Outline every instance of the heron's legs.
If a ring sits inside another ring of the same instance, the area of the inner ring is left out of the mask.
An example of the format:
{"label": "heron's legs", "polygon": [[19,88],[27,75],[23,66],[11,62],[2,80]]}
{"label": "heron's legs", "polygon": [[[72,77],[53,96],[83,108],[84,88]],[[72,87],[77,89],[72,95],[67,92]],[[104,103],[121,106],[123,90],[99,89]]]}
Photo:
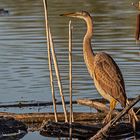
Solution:
{"label": "heron's legs", "polygon": [[116,107],[117,101],[114,99],[113,98],[110,102],[110,110],[108,114],[106,116],[103,121],[103,124],[107,124],[110,120],[111,122],[112,114],[112,113],[115,107]]}

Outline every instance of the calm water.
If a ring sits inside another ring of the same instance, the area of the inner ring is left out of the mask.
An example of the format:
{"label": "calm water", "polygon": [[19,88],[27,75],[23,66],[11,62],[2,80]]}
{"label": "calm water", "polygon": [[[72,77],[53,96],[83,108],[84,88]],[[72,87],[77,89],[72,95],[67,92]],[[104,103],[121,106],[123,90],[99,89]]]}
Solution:
{"label": "calm water", "polygon": [[[0,102],[32,101],[30,100],[41,101],[51,101],[51,93],[49,81],[49,75],[46,42],[44,20],[43,5],[41,0],[0,0],[0,8],[4,8],[10,11],[9,16],[0,16],[0,98]],[[89,0],[85,1],[81,0],[73,0],[69,1],[63,0],[49,0],[48,4],[49,6],[49,18],[55,44],[55,48],[62,78],[63,87],[66,100],[69,100],[68,77],[68,23],[69,19],[64,17],[58,16],[63,13],[75,11],[88,10],[94,18],[94,36],[92,42],[94,52],[104,51],[108,53],[113,57],[120,67],[125,79],[127,95],[130,97],[136,97],[140,92],[140,45],[136,43],[134,38],[135,26],[135,20],[136,12],[135,8],[131,6],[131,2],[135,2],[137,1],[119,0],[113,0],[109,1],[103,0]],[[89,98],[100,98],[100,96],[97,92],[89,75],[83,60],[82,49],[82,40],[86,29],[83,21],[73,19],[72,22],[74,27],[73,36],[73,99],[88,97]],[[0,111],[23,112],[52,111],[52,106],[47,108],[34,108],[30,109],[26,108],[20,109],[0,109]],[[36,133],[32,133],[25,136],[22,140],[36,139],[44,140],[48,138],[40,136]],[[74,111],[79,111],[84,109],[90,112],[90,108],[74,105]],[[60,98],[57,85],[55,87],[57,100],[60,100]],[[61,106],[57,110],[62,111]]]}

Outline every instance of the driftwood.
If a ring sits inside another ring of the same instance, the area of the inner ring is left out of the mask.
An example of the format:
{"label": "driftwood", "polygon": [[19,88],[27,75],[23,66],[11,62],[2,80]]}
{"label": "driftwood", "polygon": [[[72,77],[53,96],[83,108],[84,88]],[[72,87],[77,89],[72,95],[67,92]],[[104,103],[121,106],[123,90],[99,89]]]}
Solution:
{"label": "driftwood", "polygon": [[[52,120],[50,121],[55,121],[54,113],[32,113],[18,114],[12,113],[0,112],[0,116],[7,117],[12,117],[16,119],[17,120],[21,121],[27,125],[28,126],[28,130],[31,131],[39,131],[41,126],[44,121],[46,122]],[[101,123],[105,116],[105,113],[86,113],[78,112],[74,112],[74,119],[76,123],[80,123],[80,124],[92,126],[93,125],[96,123]],[[60,113],[59,111],[58,115],[58,119],[60,122],[64,122],[65,121],[64,117],[64,113]],[[124,120],[128,120],[127,115],[126,117],[122,119]],[[140,115],[138,115],[138,116],[140,120]],[[69,115],[68,113],[68,117],[69,119]]]}
{"label": "driftwood", "polygon": [[[7,117],[12,117],[25,123],[28,124],[31,131],[38,130],[40,129],[42,122],[46,122],[50,120],[53,121],[55,121],[54,113],[30,113],[18,114],[12,113],[0,112],[0,116]],[[81,125],[95,127],[95,125],[98,129],[98,130],[94,132],[97,132],[102,126],[102,124],[101,123],[104,118],[105,117],[107,112],[105,114],[104,111],[101,112],[89,113],[78,112],[74,112],[74,119],[76,123],[80,123]],[[63,113],[58,113],[58,120],[59,122],[64,122],[65,120],[64,113],[62,112]],[[104,103],[106,103],[106,101],[101,99],[96,99],[98,100],[92,100],[97,102],[98,101]],[[122,119],[126,122],[128,119],[128,115],[127,115]],[[138,112],[138,117],[140,120],[140,112]],[[70,118],[69,113],[68,114],[68,118]],[[139,109],[138,107],[136,111],[140,110]],[[97,123],[98,125],[100,127],[97,127]],[[129,134],[130,135],[131,131]],[[94,134],[93,132],[92,135]],[[104,109],[100,109],[102,110]],[[62,124],[63,127],[63,123]],[[61,105],[61,102],[60,103]]]}
{"label": "driftwood", "polygon": [[[3,112],[0,112],[0,116],[7,117],[12,117],[17,120],[21,121],[29,126],[30,130],[32,131],[40,129],[41,124],[45,121],[47,121],[45,122],[52,120],[50,121],[55,121],[54,114],[55,113],[29,113],[19,114]],[[90,113],[86,112],[88,113],[78,112],[74,112],[74,118],[75,122],[76,122],[87,125],[93,125],[93,124],[102,122],[102,121],[104,118],[106,114],[104,113]],[[58,119],[60,122],[64,122],[65,120],[64,118],[64,114],[59,112],[58,115]],[[123,119],[124,120],[128,120],[127,114]],[[140,119],[140,115],[138,115],[139,120]],[[68,113],[68,117],[69,119],[69,115]]]}
{"label": "driftwood", "polygon": [[[52,120],[50,121],[55,121],[54,114],[55,113],[32,113],[18,114],[12,113],[0,112],[0,116],[8,117],[12,117],[16,119],[17,120],[19,120],[29,125],[30,131],[39,130],[41,126],[42,122]],[[94,128],[94,124],[98,129],[98,130],[94,132],[97,132],[102,126],[100,122],[102,121],[106,114],[104,113],[86,113],[78,112],[74,112],[74,119],[76,123],[80,123],[81,125],[88,126],[93,126]],[[59,121],[63,122],[65,121],[64,114],[65,113],[58,113],[58,119]],[[127,116],[123,119],[126,120],[128,119]],[[140,115],[138,115],[138,116],[140,120]],[[62,126],[63,126],[64,123],[62,123],[61,127]],[[97,127],[97,123],[98,125],[100,127]],[[94,134],[93,132],[92,135]],[[69,116],[68,117],[69,119]]]}
{"label": "driftwood", "polygon": [[[55,113],[24,113],[20,114],[12,113],[4,112],[0,112],[0,116],[7,117],[12,117],[17,120],[21,121],[25,123],[42,123],[43,121],[47,121],[52,120],[50,121],[55,121],[54,114]],[[75,122],[81,122],[81,121],[87,124],[92,124],[92,122],[101,122],[106,115],[105,113],[92,113],[86,112],[88,113],[84,112],[73,112]],[[64,116],[63,112],[59,112],[58,114],[58,118],[59,122],[64,122],[65,120],[64,121]],[[127,115],[122,119],[126,120],[128,119]],[[137,115],[140,120],[140,115],[139,114]],[[69,115],[68,113],[68,117],[69,119]]]}
{"label": "driftwood", "polygon": [[[95,123],[95,122],[91,125],[84,125],[81,123],[73,123],[70,125],[67,123],[58,123],[50,122],[44,123],[40,132],[40,134],[44,136],[57,137],[69,137],[69,129],[73,130],[72,131],[72,136],[73,138],[84,139],[97,140],[110,139],[112,140],[127,138],[135,135],[134,132],[132,124],[129,123],[125,121],[126,122],[116,122],[124,115],[140,100],[140,96],[138,96],[130,105],[123,109],[123,111],[121,112],[104,127],[103,126],[101,122]],[[138,120],[136,129],[135,131],[137,138],[140,138],[140,120],[139,122]],[[99,114],[101,113],[96,113]],[[92,136],[94,137],[91,137]]]}
{"label": "driftwood", "polygon": [[108,107],[104,104],[100,102],[94,100],[88,99],[78,99],[77,102],[78,104],[88,106],[96,109],[97,110],[107,113],[109,112],[109,107]]}
{"label": "driftwood", "polygon": [[[105,104],[110,103],[104,99],[78,99],[77,102],[78,104],[91,107],[95,109],[100,112],[107,113],[108,113],[109,109],[109,108],[110,107]],[[112,112],[115,114],[116,114],[121,111],[123,110],[119,108],[117,109],[116,109]],[[135,107],[134,110],[136,113],[140,108],[140,107]],[[134,100],[134,98],[130,98],[129,100],[130,102]]]}
{"label": "driftwood", "polygon": [[[7,117],[12,117],[17,120],[21,121],[27,125],[28,126],[28,130],[31,131],[36,131],[40,130],[40,128],[42,124],[45,120],[45,122],[52,120],[50,121],[55,121],[54,113],[29,113],[19,114],[4,112],[0,112],[0,116]],[[74,114],[74,118],[75,122],[79,122],[83,124],[91,125],[93,123],[97,122],[101,122],[102,120],[105,116],[105,114],[103,113],[87,113],[77,112],[72,113]],[[59,122],[63,122],[65,121],[64,114],[63,112],[59,112],[58,114],[58,118]],[[68,114],[68,118],[70,118],[69,113]]]}
{"label": "driftwood", "polygon": [[[12,117],[16,119],[17,120],[19,120],[26,123],[42,123],[44,121],[48,121],[50,120],[55,121],[54,117],[54,113],[28,113],[18,114],[12,113],[0,112],[0,116],[7,117]],[[74,112],[74,120],[77,122],[81,121],[86,122],[100,122],[105,116],[105,114],[103,113],[88,113],[78,112]],[[59,111],[58,116],[58,120],[62,122],[64,122],[65,118],[64,120],[64,113],[62,112],[60,113]],[[69,119],[69,115],[68,113],[68,117]]]}
{"label": "driftwood", "polygon": [[[105,137],[103,136],[108,136],[110,132],[111,127],[114,125],[115,125],[116,122],[130,110],[136,103],[140,101],[140,95],[136,98],[135,99],[131,104],[128,105],[130,106],[127,106],[114,118],[105,126],[101,129],[99,130],[101,131],[97,132],[98,133],[94,136],[89,139],[91,140],[100,140],[101,138],[101,140]],[[140,125],[135,125],[138,126]],[[139,122],[138,124],[140,124]]]}
{"label": "driftwood", "polygon": [[14,119],[10,117],[0,117],[0,139],[2,140],[4,140],[8,139],[8,140],[12,139],[10,140],[15,139],[20,139],[27,133],[27,129],[26,125],[21,122]]}
{"label": "driftwood", "polygon": [[[99,131],[102,127],[102,124],[96,123],[95,123],[91,125],[87,125],[76,123],[72,123],[72,125],[70,125],[67,123],[57,122],[59,123],[51,122],[50,121],[43,125],[43,126],[40,132],[41,135],[48,137],[69,137],[69,130],[71,127],[72,131],[72,136],[73,138],[84,139],[82,140],[88,139],[92,136],[96,134],[98,130]],[[129,123],[118,123],[118,124],[114,126],[110,129],[110,133],[109,134],[108,139],[115,140],[122,138],[130,137],[134,135],[133,133],[133,129],[131,124]],[[140,129],[139,130],[140,132]]]}
{"label": "driftwood", "polygon": [[[104,118],[106,114],[108,109],[106,109],[108,107],[106,106],[104,110],[104,108],[99,105],[102,104],[103,104],[104,107],[105,105],[102,103],[109,103],[106,100],[102,99],[90,99],[92,100],[86,99],[80,99],[77,101],[79,104],[79,100],[80,101],[84,102],[84,104],[88,104],[88,106],[90,101],[90,103],[94,103],[93,107],[100,111],[101,112],[89,113],[75,112],[74,115],[74,120],[79,121],[86,121],[84,122],[92,121],[96,122],[96,121],[100,122]],[[54,114],[52,113],[30,113],[18,114],[12,113],[0,112],[0,116],[6,116],[4,117],[11,116],[15,118],[15,119],[20,120],[26,123],[42,123],[44,119],[45,120],[47,121],[50,120],[54,121]],[[0,104],[0,107],[19,107],[36,106],[46,106],[53,105],[53,103],[51,102],[22,102],[13,104],[12,103],[8,104]],[[64,121],[64,117],[63,113],[59,112],[58,115],[58,120],[60,121]],[[133,111],[138,112],[138,116],[139,118],[140,111],[138,111],[140,108],[138,107],[137,107],[133,109],[135,110]],[[55,102],[59,105],[60,105],[63,103],[59,101]],[[76,101],[73,101],[73,104],[76,103]],[[129,99],[129,101],[133,100],[133,98],[131,99]],[[69,104],[69,101],[65,103]],[[92,105],[92,104],[90,105],[91,107]],[[96,102],[96,107],[95,105]],[[69,114],[68,117],[69,119]]]}

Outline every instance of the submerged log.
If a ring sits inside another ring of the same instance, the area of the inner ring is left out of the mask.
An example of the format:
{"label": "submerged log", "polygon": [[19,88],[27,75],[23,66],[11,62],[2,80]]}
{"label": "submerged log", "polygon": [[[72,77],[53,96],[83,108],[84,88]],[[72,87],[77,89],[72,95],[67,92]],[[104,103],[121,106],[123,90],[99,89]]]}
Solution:
{"label": "submerged log", "polygon": [[[98,130],[100,130],[102,128],[102,124],[100,123],[95,123],[89,126],[90,125],[85,125],[77,123],[72,123],[72,125],[67,124],[69,123],[64,123],[60,122],[58,123],[48,121],[50,122],[45,123],[41,129],[40,134],[47,137],[69,137],[69,129],[72,128],[72,136],[73,138],[84,139],[82,140],[88,139],[92,136],[96,134]],[[110,133],[108,135],[108,139],[115,140],[122,138],[121,139],[133,136],[133,129],[131,124],[130,123],[126,123],[122,122],[114,126],[110,129]],[[140,133],[140,129],[139,127],[139,131]]]}
{"label": "submerged log", "polygon": [[10,117],[0,117],[0,139],[2,140],[11,139],[9,138],[16,139],[21,139],[27,132],[27,126],[23,123],[14,119]]}
{"label": "submerged log", "polygon": [[[12,117],[17,120],[21,121],[25,123],[42,123],[43,121],[47,121],[52,120],[50,121],[55,121],[54,114],[55,113],[26,113],[20,114],[12,113],[4,112],[0,112],[0,116],[7,117]],[[81,112],[74,112],[74,120],[77,122],[81,122],[81,121],[86,123],[91,122],[89,123],[94,122],[101,122],[104,118],[107,115],[104,113],[97,113]],[[64,114],[62,112],[58,112],[58,118],[59,122],[64,122]],[[127,120],[128,118],[128,116],[127,115],[122,119]],[[140,119],[140,115],[137,115],[139,119]],[[68,116],[69,118],[69,113]]]}
{"label": "submerged log", "polygon": [[[0,112],[0,116],[7,117],[12,117],[16,119],[17,120],[19,120],[26,123],[42,123],[44,121],[48,121],[50,120],[55,121],[54,114],[55,113],[28,113],[20,114],[10,113],[4,112]],[[86,112],[88,113],[84,112],[86,113],[80,112],[74,112],[74,120],[77,121],[92,122],[92,121],[94,122],[98,122],[98,121],[100,122],[105,116],[105,114],[103,113],[92,113]],[[60,112],[58,114],[58,119],[60,122],[64,122],[64,113]],[[69,118],[69,113],[68,116]]]}

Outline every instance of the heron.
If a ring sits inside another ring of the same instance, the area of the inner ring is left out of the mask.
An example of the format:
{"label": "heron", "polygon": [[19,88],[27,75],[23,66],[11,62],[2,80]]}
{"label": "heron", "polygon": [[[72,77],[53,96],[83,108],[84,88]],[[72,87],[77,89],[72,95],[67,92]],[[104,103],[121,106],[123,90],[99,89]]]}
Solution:
{"label": "heron", "polygon": [[[97,90],[103,97],[104,98],[109,101],[110,105],[110,108],[108,113],[105,118],[104,117],[103,123],[106,124],[110,121],[112,117],[113,111],[118,103],[120,103],[123,108],[129,103],[126,95],[125,86],[124,80],[121,72],[117,64],[110,55],[104,52],[94,53],[91,45],[91,41],[93,34],[93,20],[89,13],[85,11],[80,11],[82,12],[75,12],[71,13],[61,14],[61,16],[72,17],[82,19],[86,22],[86,26],[87,28],[83,41],[83,54],[85,63],[87,67],[89,73],[91,77],[94,81],[95,86]],[[132,108],[128,113],[130,116],[130,120],[134,122],[138,121],[138,118]]]}

